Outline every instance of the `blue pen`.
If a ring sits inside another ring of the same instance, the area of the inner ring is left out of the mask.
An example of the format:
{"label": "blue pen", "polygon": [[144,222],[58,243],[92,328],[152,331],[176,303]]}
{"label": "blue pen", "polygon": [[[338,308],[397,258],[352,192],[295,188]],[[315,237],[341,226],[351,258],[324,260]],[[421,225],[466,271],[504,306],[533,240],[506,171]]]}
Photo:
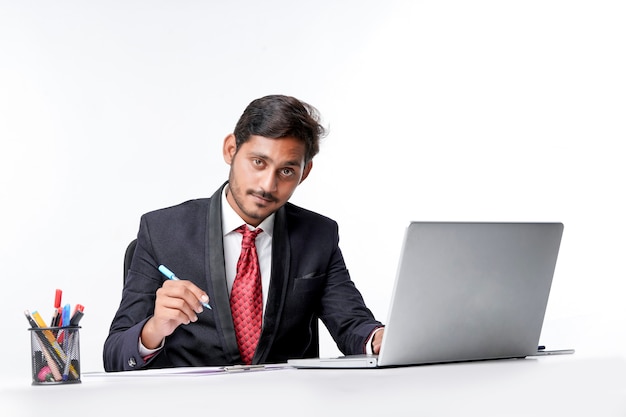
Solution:
{"label": "blue pen", "polygon": [[[158,268],[159,271],[170,280],[179,280],[179,278],[170,270],[165,266],[161,264]],[[201,302],[203,306],[211,310],[212,309],[210,305],[209,304],[205,302]]]}
{"label": "blue pen", "polygon": [[71,310],[70,304],[66,304],[63,308],[62,317],[62,326],[65,327],[69,326],[70,320],[70,308]]}

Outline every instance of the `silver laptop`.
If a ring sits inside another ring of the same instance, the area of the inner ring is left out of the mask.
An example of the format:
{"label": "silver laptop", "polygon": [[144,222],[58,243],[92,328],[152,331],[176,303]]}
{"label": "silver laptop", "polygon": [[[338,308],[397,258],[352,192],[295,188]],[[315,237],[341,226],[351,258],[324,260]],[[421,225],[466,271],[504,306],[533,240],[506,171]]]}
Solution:
{"label": "silver laptop", "polygon": [[540,349],[538,345],[563,231],[563,223],[431,222],[411,222],[406,229],[382,345],[379,355],[360,355],[329,358],[297,359],[289,360],[287,364],[300,368],[358,368],[398,366],[497,359],[520,358],[544,354],[573,353],[571,349],[553,351]]}

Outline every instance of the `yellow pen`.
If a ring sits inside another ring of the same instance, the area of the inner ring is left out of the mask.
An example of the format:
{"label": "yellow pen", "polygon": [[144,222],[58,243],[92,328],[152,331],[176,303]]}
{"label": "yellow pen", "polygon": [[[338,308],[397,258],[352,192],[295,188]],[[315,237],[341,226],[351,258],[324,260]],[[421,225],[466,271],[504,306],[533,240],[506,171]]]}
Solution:
{"label": "yellow pen", "polygon": [[[59,346],[55,336],[50,330],[43,330],[43,333],[55,349],[58,355],[63,359],[63,353],[61,347]],[[41,328],[46,328],[48,327],[44,320],[38,312],[39,311],[33,311],[31,315],[37,324]]]}

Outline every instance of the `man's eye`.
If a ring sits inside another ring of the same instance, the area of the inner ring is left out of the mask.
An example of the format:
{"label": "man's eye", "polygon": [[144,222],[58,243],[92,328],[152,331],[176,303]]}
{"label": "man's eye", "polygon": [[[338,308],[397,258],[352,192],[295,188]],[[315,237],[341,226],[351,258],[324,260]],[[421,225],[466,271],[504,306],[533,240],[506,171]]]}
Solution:
{"label": "man's eye", "polygon": [[286,168],[282,170],[282,175],[286,177],[288,177],[294,175],[294,171],[291,169]]}

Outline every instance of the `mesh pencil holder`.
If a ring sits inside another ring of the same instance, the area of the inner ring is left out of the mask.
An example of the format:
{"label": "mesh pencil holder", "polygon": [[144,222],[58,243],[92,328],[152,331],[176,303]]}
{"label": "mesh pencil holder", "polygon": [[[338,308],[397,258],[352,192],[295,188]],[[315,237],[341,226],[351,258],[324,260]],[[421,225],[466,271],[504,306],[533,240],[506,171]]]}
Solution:
{"label": "mesh pencil holder", "polygon": [[46,385],[80,383],[80,353],[79,332],[80,326],[29,328],[31,336],[32,380],[32,385]]}

